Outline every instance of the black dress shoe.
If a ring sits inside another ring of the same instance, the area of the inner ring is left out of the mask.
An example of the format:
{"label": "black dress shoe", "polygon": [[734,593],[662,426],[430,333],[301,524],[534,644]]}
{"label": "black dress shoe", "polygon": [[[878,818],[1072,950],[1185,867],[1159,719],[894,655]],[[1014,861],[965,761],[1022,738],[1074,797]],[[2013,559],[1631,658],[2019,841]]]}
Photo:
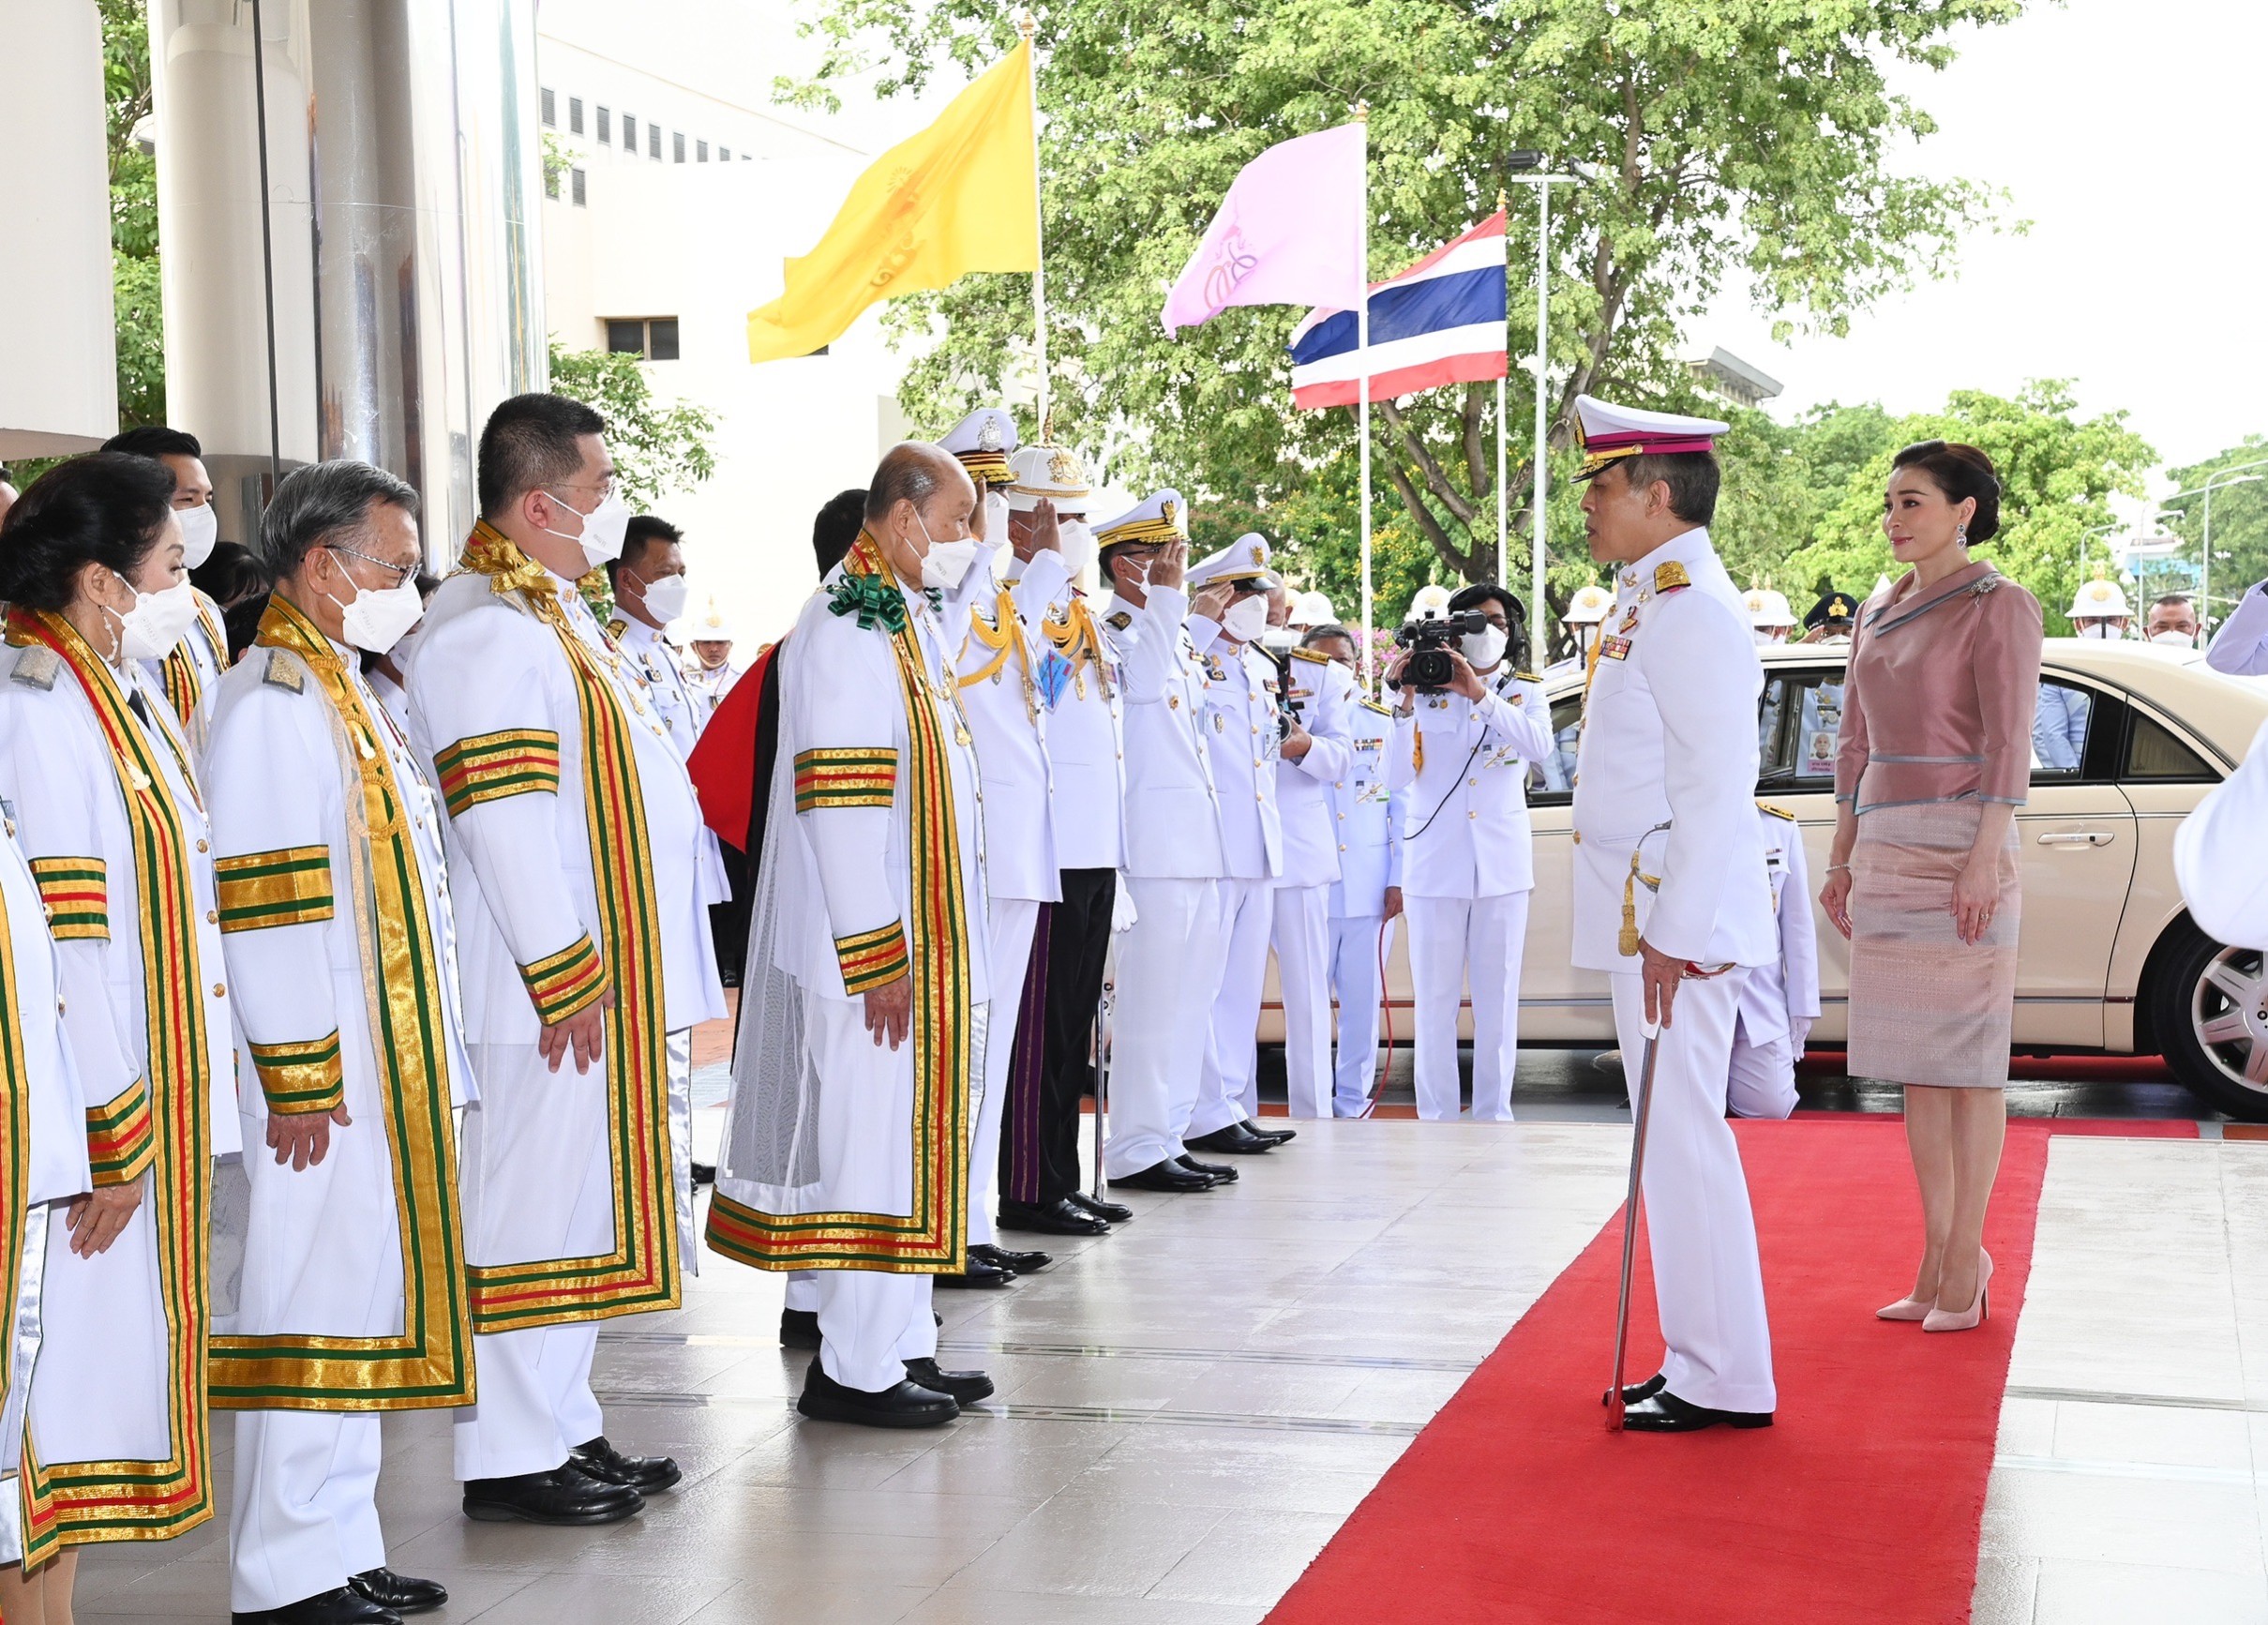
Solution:
{"label": "black dress shoe", "polygon": [[830,1378],[815,1358],[807,1371],[805,1386],[797,1402],[797,1408],[804,1417],[871,1426],[903,1428],[939,1426],[951,1422],[960,1413],[957,1403],[951,1395],[905,1380],[876,1393],[850,1388]]}
{"label": "black dress shoe", "polygon": [[626,1486],[645,1496],[671,1488],[682,1480],[682,1468],[668,1456],[633,1456],[621,1453],[603,1435],[571,1448],[570,1464],[586,1476],[606,1483]]}
{"label": "black dress shoe", "polygon": [[363,1597],[350,1587],[343,1587],[271,1610],[232,1612],[232,1625],[400,1625],[400,1615]]}
{"label": "black dress shoe", "polygon": [[943,1273],[933,1276],[933,1286],[939,1288],[997,1288],[1008,1286],[1014,1280],[1014,1272],[978,1257],[972,1252],[964,1271],[960,1273]]}
{"label": "black dress shoe", "polygon": [[1186,1170],[1209,1177],[1217,1183],[1235,1182],[1240,1176],[1236,1168],[1224,1165],[1201,1162],[1184,1153],[1173,1159],[1176,1164]]}
{"label": "black dress shoe", "polygon": [[1063,1197],[1051,1204],[1037,1205],[1000,1201],[996,1229],[1074,1236],[1097,1236],[1109,1233],[1107,1221]]}
{"label": "black dress shoe", "polygon": [[350,1577],[349,1587],[368,1601],[402,1615],[429,1611],[444,1604],[449,1597],[446,1588],[436,1581],[399,1574],[382,1566]]}
{"label": "black dress shoe", "polygon": [[971,1257],[1008,1271],[1014,1274],[1036,1272],[1052,1262],[1051,1255],[1039,1251],[1018,1251],[1003,1249],[992,1244],[977,1244],[969,1249]]}
{"label": "black dress shoe", "polygon": [[779,1344],[784,1347],[817,1350],[821,1346],[821,1336],[817,1311],[783,1308],[779,1329]]}
{"label": "black dress shoe", "polygon": [[716,1169],[714,1165],[694,1161],[689,1164],[691,1183],[696,1187],[706,1185],[713,1185],[716,1175]]}
{"label": "black dress shoe", "polygon": [[[1628,1407],[1648,1398],[1660,1392],[1666,1383],[1666,1376],[1659,1373],[1640,1384],[1625,1386],[1621,1391],[1624,1406]],[[1601,1404],[1606,1405],[1609,1401],[1611,1394],[1602,1394]]]}
{"label": "black dress shoe", "polygon": [[1134,1210],[1124,1205],[1099,1199],[1085,1192],[1074,1191],[1062,1200],[1111,1225],[1129,1222],[1134,1217]]}
{"label": "black dress shoe", "polygon": [[1750,1413],[1715,1409],[1685,1402],[1664,1389],[1626,1408],[1623,1424],[1626,1431],[1662,1433],[1686,1433],[1699,1431],[1722,1423],[1740,1429],[1765,1428],[1773,1425],[1773,1412]]}
{"label": "black dress shoe", "polygon": [[942,1371],[934,1357],[905,1362],[908,1379],[921,1388],[950,1396],[957,1405],[969,1405],[990,1397],[995,1392],[995,1385],[987,1374],[980,1371]]}
{"label": "black dress shoe", "polygon": [[1287,1127],[1268,1127],[1254,1120],[1246,1120],[1242,1126],[1254,1136],[1269,1140],[1277,1144],[1283,1144],[1298,1137],[1298,1130]]}
{"label": "black dress shoe", "polygon": [[1108,1181],[1114,1186],[1122,1186],[1171,1193],[1187,1193],[1209,1190],[1219,1182],[1210,1176],[1192,1172],[1171,1160],[1165,1160],[1130,1175],[1113,1178]]}
{"label": "black dress shoe", "polygon": [[1184,1140],[1185,1151],[1199,1151],[1235,1154],[1255,1154],[1272,1151],[1279,1142],[1269,1136],[1254,1134],[1240,1121],[1199,1137]]}
{"label": "black dress shoe", "polygon": [[481,1521],[518,1521],[555,1526],[602,1525],[623,1521],[641,1512],[645,1501],[638,1490],[589,1478],[571,1461],[548,1471],[495,1479],[466,1481],[463,1485],[463,1511],[467,1516]]}

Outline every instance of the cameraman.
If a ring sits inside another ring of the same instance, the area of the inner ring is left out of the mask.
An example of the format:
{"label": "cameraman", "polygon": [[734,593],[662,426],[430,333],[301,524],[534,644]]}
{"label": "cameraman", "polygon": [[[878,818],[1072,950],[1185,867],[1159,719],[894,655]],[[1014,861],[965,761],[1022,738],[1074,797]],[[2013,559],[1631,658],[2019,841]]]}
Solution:
{"label": "cameraman", "polygon": [[[1429,1121],[1458,1117],[1457,1032],[1460,995],[1469,971],[1474,1024],[1473,1119],[1509,1121],[1517,1032],[1521,964],[1534,873],[1525,789],[1530,763],[1547,760],[1555,745],[1540,679],[1527,670],[1524,608],[1504,587],[1479,584],[1465,587],[1449,600],[1450,616],[1477,610],[1488,624],[1449,651],[1451,684],[1439,691],[1401,687],[1389,763],[1389,793],[1404,792],[1402,874],[1415,1002],[1416,1088],[1419,1115]],[[1413,652],[1404,648],[1387,668],[1386,680],[1395,686]]]}

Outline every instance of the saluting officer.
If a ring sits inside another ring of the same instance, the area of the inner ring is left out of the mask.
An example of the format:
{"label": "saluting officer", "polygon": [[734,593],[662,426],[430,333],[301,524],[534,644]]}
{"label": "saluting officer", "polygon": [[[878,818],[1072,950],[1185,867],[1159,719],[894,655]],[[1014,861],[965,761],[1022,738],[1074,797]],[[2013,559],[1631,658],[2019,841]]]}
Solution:
{"label": "saluting officer", "polygon": [[1780,953],[1753,790],[1758,760],[1754,718],[1763,680],[1743,601],[1708,541],[1720,474],[1710,446],[1725,424],[1606,405],[1584,395],[1576,402],[1590,486],[1581,502],[1593,559],[1617,565],[1617,599],[1589,686],[1574,802],[1575,868],[1573,964],[1608,972],[1621,1048],[1627,1059],[1645,1054],[1645,1027],[1660,1022],[1643,1191],[1666,1357],[1660,1375],[1625,1392],[1629,1430],[1681,1433],[1716,1424],[1768,1426],[1777,1403],[1752,1213],[1735,1142],[1723,1113],[1735,1016],[1750,968],[1775,962]]}

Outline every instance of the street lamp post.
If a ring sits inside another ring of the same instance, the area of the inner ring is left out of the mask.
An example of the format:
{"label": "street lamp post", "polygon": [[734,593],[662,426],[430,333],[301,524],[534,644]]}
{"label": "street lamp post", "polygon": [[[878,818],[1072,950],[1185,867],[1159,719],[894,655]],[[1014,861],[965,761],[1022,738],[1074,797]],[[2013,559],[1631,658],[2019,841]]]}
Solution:
{"label": "street lamp post", "polygon": [[[1546,511],[1548,403],[1548,282],[1550,267],[1550,185],[1573,182],[1577,175],[1542,173],[1549,159],[1540,151],[1520,150],[1509,156],[1509,182],[1535,186],[1539,202],[1538,249],[1536,273],[1537,331],[1533,366],[1535,377],[1535,406],[1530,569],[1531,579],[1530,615],[1532,657],[1541,664],[1547,651],[1545,637],[1545,575],[1547,552]],[[1500,534],[1497,579],[1502,582],[1508,574],[1509,563]]]}
{"label": "street lamp post", "polygon": [[2242,472],[2246,470],[2268,467],[2268,458],[2230,466],[2215,472],[2200,487],[2173,493],[2163,500],[2168,503],[2190,496],[2203,496],[2201,521],[2202,540],[2199,590],[2200,629],[2201,635],[2209,629],[2210,617],[2211,518],[2212,492],[2237,484],[2260,482],[2264,476]]}

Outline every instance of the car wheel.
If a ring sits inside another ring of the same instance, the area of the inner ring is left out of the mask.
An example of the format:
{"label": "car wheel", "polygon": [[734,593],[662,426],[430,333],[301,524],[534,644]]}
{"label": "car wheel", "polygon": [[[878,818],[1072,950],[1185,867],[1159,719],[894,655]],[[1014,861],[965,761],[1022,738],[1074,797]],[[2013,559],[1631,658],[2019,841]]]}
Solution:
{"label": "car wheel", "polygon": [[2190,926],[2165,961],[2152,986],[2153,1020],[2166,1060],[2179,1081],[2206,1101],[2232,1116],[2248,1121],[2268,1121],[2268,974],[2260,950],[2228,947]]}

